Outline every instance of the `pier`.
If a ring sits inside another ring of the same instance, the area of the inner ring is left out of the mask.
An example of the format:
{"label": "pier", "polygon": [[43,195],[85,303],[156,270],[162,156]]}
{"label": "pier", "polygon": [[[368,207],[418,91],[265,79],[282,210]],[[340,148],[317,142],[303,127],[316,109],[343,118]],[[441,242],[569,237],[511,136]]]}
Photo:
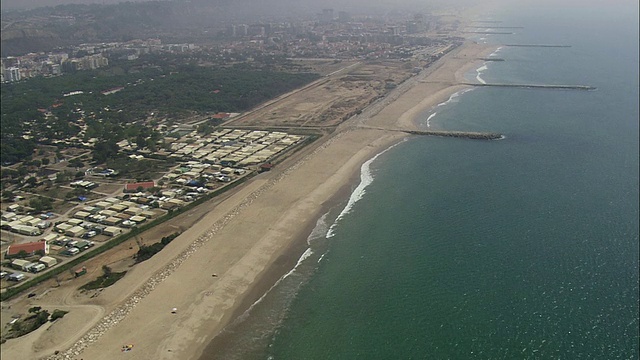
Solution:
{"label": "pier", "polygon": [[478,58],[478,60],[487,61],[505,61],[505,59],[501,58],[490,57],[487,57],[483,58]]}
{"label": "pier", "polygon": [[561,85],[539,84],[512,84],[490,83],[463,83],[463,85],[475,86],[480,87],[499,87],[522,88],[532,88],[553,89],[576,90],[595,90],[596,87],[585,85]]}
{"label": "pier", "polygon": [[505,138],[503,134],[491,132],[480,132],[458,131],[432,130],[414,130],[395,128],[387,128],[368,126],[358,126],[364,128],[388,131],[404,132],[405,133],[415,135],[462,138],[472,139],[479,140],[499,140]]}
{"label": "pier", "polygon": [[498,35],[502,35],[515,34],[512,32],[502,32],[484,31],[466,31],[463,33],[480,34],[489,34]]}
{"label": "pier", "polygon": [[398,130],[409,134],[418,135],[434,136],[445,137],[451,137],[472,139],[479,140],[497,140],[505,138],[501,133],[485,132],[479,132],[457,131],[443,131],[433,130],[429,131],[423,130]]}
{"label": "pier", "polygon": [[467,28],[486,28],[503,29],[524,29],[524,27],[518,26],[498,26],[486,25],[484,26],[467,26]]}
{"label": "pier", "polygon": [[571,47],[571,45],[567,45],[547,44],[506,44],[502,46],[515,47],[541,47],[560,48],[567,48]]}

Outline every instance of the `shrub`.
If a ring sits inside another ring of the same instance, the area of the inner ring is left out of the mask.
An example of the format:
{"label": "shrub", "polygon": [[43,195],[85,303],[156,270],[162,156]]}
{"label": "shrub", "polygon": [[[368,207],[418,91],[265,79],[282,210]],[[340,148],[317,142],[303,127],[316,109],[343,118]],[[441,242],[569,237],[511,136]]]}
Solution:
{"label": "shrub", "polygon": [[82,290],[92,290],[101,288],[105,288],[112,285],[120,279],[126,274],[126,271],[122,272],[110,272],[107,276],[106,274],[99,277],[95,280],[88,283],[79,288]]}
{"label": "shrub", "polygon": [[60,309],[55,309],[51,315],[50,317],[50,321],[52,322],[60,318],[63,318],[68,312],[69,311],[58,310]]}
{"label": "shrub", "polygon": [[179,233],[175,233],[162,238],[160,242],[157,242],[149,246],[142,245],[139,250],[134,257],[137,263],[147,260],[160,251],[168,244],[179,235]]}

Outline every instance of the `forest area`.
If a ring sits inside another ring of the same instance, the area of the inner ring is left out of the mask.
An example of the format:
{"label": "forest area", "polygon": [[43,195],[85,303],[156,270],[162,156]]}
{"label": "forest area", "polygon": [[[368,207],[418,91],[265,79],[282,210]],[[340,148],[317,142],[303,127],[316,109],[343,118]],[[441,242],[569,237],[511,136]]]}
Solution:
{"label": "forest area", "polygon": [[[80,135],[85,140],[90,138],[119,140],[131,135],[137,136],[140,131],[126,130],[131,127],[139,129],[147,126],[138,123],[152,114],[157,118],[174,117],[196,113],[203,114],[221,112],[243,112],[260,103],[297,88],[318,78],[318,74],[306,73],[290,73],[254,68],[240,64],[227,67],[205,67],[192,64],[179,64],[138,62],[89,71],[80,71],[50,78],[38,77],[21,82],[2,85],[0,99],[2,103],[1,124],[2,143],[1,160],[3,164],[14,163],[30,155],[36,143],[47,144],[54,140]],[[102,92],[118,88],[123,89],[107,95]],[[81,133],[85,124],[87,129]]]}

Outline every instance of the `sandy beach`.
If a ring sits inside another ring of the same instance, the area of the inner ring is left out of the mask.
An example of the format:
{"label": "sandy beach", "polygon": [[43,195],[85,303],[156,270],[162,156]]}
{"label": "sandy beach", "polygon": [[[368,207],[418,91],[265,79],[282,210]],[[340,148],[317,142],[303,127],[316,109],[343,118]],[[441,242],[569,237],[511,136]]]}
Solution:
{"label": "sandy beach", "polygon": [[[399,131],[372,129],[366,126],[389,129],[413,128],[418,114],[444,101],[466,86],[457,85],[465,72],[480,64],[477,59],[490,54],[496,48],[468,41],[418,75],[408,80],[386,98],[368,108],[361,114],[344,122],[334,134],[282,163],[272,171],[261,174],[250,180],[150,260],[134,266],[123,279],[105,290],[89,305],[78,306],[71,311],[85,316],[70,316],[32,334],[29,343],[39,343],[35,356],[53,359],[117,359],[133,357],[137,359],[198,359],[212,339],[236,316],[244,311],[286,272],[290,270],[306,247],[305,240],[316,221],[327,207],[336,205],[347,196],[359,174],[361,164],[407,135]],[[2,354],[5,359],[25,358],[25,342],[12,340],[3,345]],[[132,352],[122,352],[122,345],[133,344]],[[60,350],[59,355],[53,355],[53,350]]]}

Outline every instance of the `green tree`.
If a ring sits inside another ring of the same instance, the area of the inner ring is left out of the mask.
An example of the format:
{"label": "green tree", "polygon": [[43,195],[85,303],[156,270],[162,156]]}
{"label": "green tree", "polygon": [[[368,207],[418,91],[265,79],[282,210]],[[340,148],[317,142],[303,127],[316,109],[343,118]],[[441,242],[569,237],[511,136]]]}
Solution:
{"label": "green tree", "polygon": [[7,201],[12,199],[16,196],[15,195],[12,191],[6,190],[2,192],[2,196],[3,200]]}
{"label": "green tree", "polygon": [[141,133],[137,135],[136,140],[136,144],[138,149],[143,149],[146,145],[147,144],[145,136]]}
{"label": "green tree", "polygon": [[29,206],[31,207],[38,212],[42,212],[43,211],[52,209],[53,201],[52,199],[43,197],[33,197],[29,202]]}
{"label": "green tree", "polygon": [[155,142],[152,138],[146,140],[146,146],[149,150],[153,152],[157,151],[157,147],[156,140]]}
{"label": "green tree", "polygon": [[103,273],[103,277],[108,277],[112,274],[112,270],[109,266],[105,265],[103,265],[102,268]]}
{"label": "green tree", "polygon": [[115,157],[118,153],[119,147],[117,144],[115,139],[110,139],[108,140],[100,141],[95,145],[93,153],[93,160],[97,163],[104,163],[108,159]]}
{"label": "green tree", "polygon": [[68,312],[63,310],[55,309],[51,315],[50,320],[51,321],[53,322],[54,321],[65,316]]}

